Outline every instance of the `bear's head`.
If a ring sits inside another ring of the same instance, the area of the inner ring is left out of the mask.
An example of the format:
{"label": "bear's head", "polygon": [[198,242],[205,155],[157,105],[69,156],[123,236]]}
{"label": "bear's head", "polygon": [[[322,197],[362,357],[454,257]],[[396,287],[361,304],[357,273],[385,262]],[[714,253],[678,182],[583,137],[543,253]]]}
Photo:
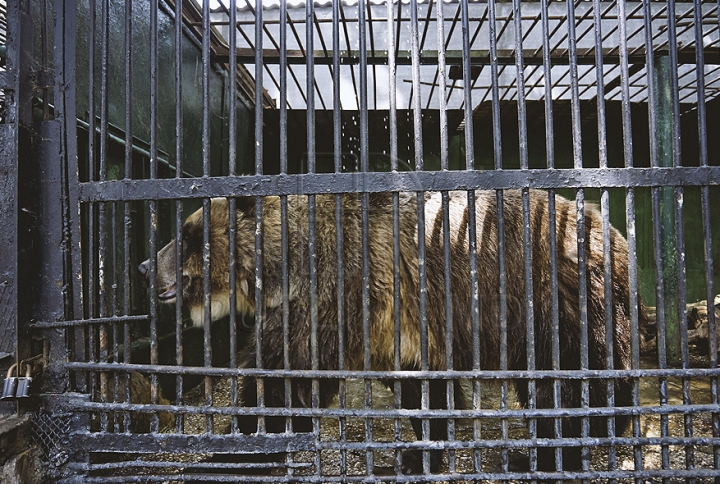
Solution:
{"label": "bear's head", "polygon": [[[209,264],[210,308],[212,321],[230,314],[230,267],[229,208],[227,198],[214,198],[210,202],[207,230],[209,238],[209,259],[205,260],[204,243],[205,239],[204,208],[199,209],[187,218],[183,224],[180,245],[175,238],[159,251],[156,258],[156,287],[158,300],[163,303],[175,303],[179,293],[182,297],[182,304],[188,308],[194,325],[203,325],[205,285],[204,267]],[[255,260],[254,253],[255,197],[241,197],[236,199],[236,249],[236,310],[240,313],[254,313],[254,297],[248,297],[248,288],[253,287]],[[151,273],[151,265],[149,259],[140,264],[138,269],[149,284]],[[180,259],[177,252],[178,245],[181,250]],[[180,265],[179,278],[177,268],[178,261]]]}

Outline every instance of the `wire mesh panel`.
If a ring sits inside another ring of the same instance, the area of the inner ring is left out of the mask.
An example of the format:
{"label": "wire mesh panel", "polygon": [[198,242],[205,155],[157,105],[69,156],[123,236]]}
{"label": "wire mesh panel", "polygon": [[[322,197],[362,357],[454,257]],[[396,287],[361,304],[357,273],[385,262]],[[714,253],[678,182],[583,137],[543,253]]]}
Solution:
{"label": "wire mesh panel", "polygon": [[80,236],[71,249],[75,315],[60,323],[36,323],[36,328],[62,328],[74,337],[66,352],[69,389],[85,396],[68,402],[74,414],[88,417],[70,436],[69,480],[88,482],[445,482],[489,480],[711,480],[720,476],[720,455],[715,282],[720,249],[718,204],[720,100],[720,8],[713,2],[359,2],[130,1],[88,0],[77,4],[77,135],[77,181],[70,179],[76,203],[67,215],[67,229]]}

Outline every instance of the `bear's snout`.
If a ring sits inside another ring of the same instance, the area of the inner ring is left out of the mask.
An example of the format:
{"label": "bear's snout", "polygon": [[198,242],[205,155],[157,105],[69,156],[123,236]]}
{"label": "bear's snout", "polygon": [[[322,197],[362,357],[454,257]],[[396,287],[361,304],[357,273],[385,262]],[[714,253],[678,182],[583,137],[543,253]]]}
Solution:
{"label": "bear's snout", "polygon": [[146,280],[149,276],[150,268],[150,263],[149,259],[148,259],[138,265],[138,270],[142,276],[146,278]]}
{"label": "bear's snout", "polygon": [[[172,272],[172,279],[169,275],[165,274],[166,271],[162,267],[158,269],[158,282],[161,287],[158,288],[158,299],[162,301],[168,301],[174,299],[176,296],[178,291],[178,287],[174,280],[174,269]],[[150,282],[150,260],[148,259],[139,264],[137,268],[139,272],[144,278],[148,286]],[[190,282],[190,277],[183,274],[182,279],[182,286],[183,288],[188,286]],[[170,282],[171,279],[174,282]]]}

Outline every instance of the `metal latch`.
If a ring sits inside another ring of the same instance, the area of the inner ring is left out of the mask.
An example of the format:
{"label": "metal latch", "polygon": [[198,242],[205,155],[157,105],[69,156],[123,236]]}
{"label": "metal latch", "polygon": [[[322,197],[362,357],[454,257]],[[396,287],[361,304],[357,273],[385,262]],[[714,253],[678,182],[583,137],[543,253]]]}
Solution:
{"label": "metal latch", "polygon": [[[35,363],[40,363],[45,364],[45,358],[40,355],[37,356],[14,364],[8,370],[6,379],[3,384],[2,394],[0,396],[0,400],[4,401],[16,399],[25,399],[30,397],[30,392],[33,380],[32,376]],[[25,376],[20,376],[20,372],[25,366]],[[17,371],[17,376],[12,375]]]}
{"label": "metal latch", "polygon": [[30,389],[33,379],[31,375],[32,364],[26,363],[26,373],[24,377],[17,377],[17,388],[15,392],[15,397],[19,399],[24,398],[28,398],[30,395]]}
{"label": "metal latch", "polygon": [[15,362],[8,370],[6,378],[3,385],[3,390],[0,396],[0,400],[10,400],[16,398],[16,391],[18,384],[18,378],[12,376],[13,373],[18,366]]}

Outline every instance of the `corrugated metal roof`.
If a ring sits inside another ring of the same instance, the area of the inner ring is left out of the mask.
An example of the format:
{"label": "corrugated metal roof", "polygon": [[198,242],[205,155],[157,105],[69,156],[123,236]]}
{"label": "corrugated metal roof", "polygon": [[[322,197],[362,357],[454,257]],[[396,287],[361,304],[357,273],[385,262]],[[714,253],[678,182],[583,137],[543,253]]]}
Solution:
{"label": "corrugated metal roof", "polygon": [[[578,69],[577,76],[580,100],[597,97],[598,78],[602,80],[607,100],[620,100],[621,48],[629,58],[630,102],[647,103],[648,91],[645,63],[646,39],[643,3],[625,3],[626,48],[620,44],[618,6],[616,2],[601,3],[596,20],[592,2],[576,2],[574,10]],[[410,108],[414,94],[412,87],[410,4],[372,2],[364,4],[369,109],[388,109],[391,74],[388,64],[391,56],[396,64],[396,91],[398,108]],[[439,108],[440,74],[445,77],[445,98],[449,109],[461,109],[464,104],[462,76],[457,74],[463,58],[460,5],[456,1],[444,3],[442,20],[438,19],[436,3],[418,2],[418,27],[420,46],[420,94],[424,108]],[[546,95],[545,85],[549,82],[553,100],[569,99],[571,95],[571,71],[569,67],[568,11],[566,2],[552,2],[548,8],[548,45],[552,68],[547,72],[543,66],[543,30],[540,3],[521,3],[521,20],[524,93],[527,100],[543,100]],[[487,2],[469,2],[470,55],[474,74],[471,86],[473,109],[491,98],[493,84],[498,88],[501,101],[517,99],[518,71],[515,65],[515,23],[512,3],[495,3],[495,31],[498,60],[497,78],[490,68],[490,13]],[[668,39],[668,12],[664,3],[651,3],[651,13],[652,49],[655,54],[666,53],[673,41],[678,50],[680,102],[696,103],[697,71],[695,63],[696,45],[693,3],[677,3],[675,10],[677,36]],[[359,109],[359,36],[357,2],[343,2],[339,11],[340,100],[344,109]],[[331,2],[315,2],[312,11],[312,28],[316,109],[332,109],[333,10]],[[306,109],[307,96],[306,41],[306,8],[286,8],[287,33],[288,108]],[[263,1],[263,85],[271,97],[279,100],[280,36],[281,13],[278,0]],[[704,83],[708,100],[720,94],[720,46],[717,3],[703,3],[702,8],[702,45],[705,56]],[[255,45],[255,17],[253,0],[238,1],[237,59],[254,75]],[[226,5],[217,4],[211,19],[223,38],[228,39],[228,11]],[[596,67],[595,34],[596,23],[601,27],[603,64],[601,71]],[[447,66],[444,73],[437,72],[439,55],[444,55]],[[439,26],[442,22],[444,42],[438,43]],[[394,27],[388,31],[388,15]],[[388,54],[391,41],[396,49]]]}

